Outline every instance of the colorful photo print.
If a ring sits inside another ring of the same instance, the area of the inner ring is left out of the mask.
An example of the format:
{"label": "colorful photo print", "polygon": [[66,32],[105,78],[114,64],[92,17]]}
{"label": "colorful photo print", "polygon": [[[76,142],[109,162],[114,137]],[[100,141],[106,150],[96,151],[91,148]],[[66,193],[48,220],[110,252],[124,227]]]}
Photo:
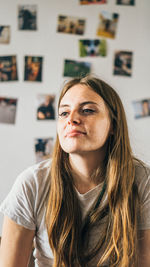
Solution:
{"label": "colorful photo print", "polygon": [[119,17],[119,14],[115,13],[111,13],[107,11],[102,11],[100,15],[99,16],[99,24],[97,30],[97,34],[98,36],[102,36],[107,38],[111,38],[114,39],[116,35],[116,31]]}
{"label": "colorful photo print", "polygon": [[130,76],[132,75],[132,60],[133,54],[132,52],[124,51],[118,51],[115,53],[114,66],[114,70],[113,74],[115,75]]}
{"label": "colorful photo print", "polygon": [[2,26],[1,24],[0,29],[0,44],[6,44],[10,43],[10,26]]}
{"label": "colorful photo print", "polygon": [[50,158],[51,158],[54,144],[54,139],[52,138],[36,138],[35,141],[35,153],[36,161],[37,163],[47,159]]}
{"label": "colorful photo print", "polygon": [[87,62],[82,62],[71,60],[65,60],[64,63],[64,76],[67,77],[81,77],[85,75],[90,73],[91,69],[91,63]]}
{"label": "colorful photo print", "polygon": [[84,57],[91,56],[89,57],[98,56],[106,56],[107,49],[106,44],[106,40],[101,40],[95,39],[93,40],[89,39],[85,39],[83,40],[79,40],[79,49],[80,57]]}
{"label": "colorful photo print", "polygon": [[42,57],[30,56],[25,56],[25,63],[24,80],[27,81],[37,81],[41,82],[42,80],[42,63],[43,59]]}
{"label": "colorful photo print", "polygon": [[141,118],[145,117],[150,116],[150,99],[142,99],[144,100],[137,101],[133,101],[133,106],[135,114],[135,118],[138,119],[136,118]]}
{"label": "colorful photo print", "polygon": [[12,98],[0,97],[0,123],[13,124],[15,124],[16,116],[17,100],[18,99]]}
{"label": "colorful photo print", "polygon": [[49,95],[41,94],[37,96],[37,120],[54,120],[55,118],[55,96],[53,95]]}
{"label": "colorful photo print", "polygon": [[131,5],[131,6],[135,5],[135,0],[116,0],[116,4],[121,5]]}
{"label": "colorful photo print", "polygon": [[107,3],[107,0],[80,0],[80,4],[83,5],[96,4],[103,4]]}
{"label": "colorful photo print", "polygon": [[59,15],[58,18],[58,23],[57,32],[62,33],[75,34],[79,35],[83,35],[85,30],[85,19],[80,18],[76,17],[65,16],[63,15]]}
{"label": "colorful photo print", "polygon": [[19,5],[18,8],[18,18],[19,30],[37,30],[37,6],[35,5]]}
{"label": "colorful photo print", "polygon": [[18,80],[17,70],[16,57],[17,56],[3,56],[1,57],[0,55],[0,81],[14,81]]}

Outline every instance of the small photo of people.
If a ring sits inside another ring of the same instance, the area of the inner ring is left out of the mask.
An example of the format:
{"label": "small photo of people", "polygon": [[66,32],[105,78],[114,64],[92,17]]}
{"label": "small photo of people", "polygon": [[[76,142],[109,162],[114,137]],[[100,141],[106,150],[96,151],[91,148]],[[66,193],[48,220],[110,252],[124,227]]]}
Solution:
{"label": "small photo of people", "polygon": [[24,80],[27,81],[36,81],[41,82],[42,80],[42,63],[43,59],[42,57],[30,56],[25,56],[25,65]]}
{"label": "small photo of people", "polygon": [[0,97],[0,123],[13,124],[15,124],[16,116],[17,102],[18,100],[14,98],[12,98]]}
{"label": "small photo of people", "polygon": [[86,39],[84,40],[79,40],[79,47],[80,57],[84,57],[91,56],[89,57],[102,56],[106,56],[107,50],[106,44],[106,40],[100,40],[96,39],[94,40]]}
{"label": "small photo of people", "polygon": [[113,74],[116,75],[127,76],[131,76],[132,74],[132,61],[133,53],[128,51],[118,51],[115,53],[114,66],[114,70]]}
{"label": "small photo of people", "polygon": [[10,42],[10,26],[2,26],[1,24],[0,29],[0,44],[9,44]]}
{"label": "small photo of people", "polygon": [[51,158],[54,144],[54,140],[51,136],[51,138],[36,138],[35,141],[35,151],[36,163],[40,162],[49,158]]}
{"label": "small photo of people", "polygon": [[74,34],[79,35],[83,35],[85,30],[85,20],[81,18],[67,16],[61,15],[58,16],[58,21],[57,32],[62,33]]}
{"label": "small photo of people", "polygon": [[102,11],[100,15],[99,16],[99,24],[97,30],[97,34],[98,36],[102,36],[107,38],[111,38],[114,39],[116,35],[116,31],[119,17],[119,14],[115,13],[111,13],[107,11]]}
{"label": "small photo of people", "polygon": [[37,96],[38,107],[37,108],[37,120],[54,120],[55,118],[55,96],[53,95],[49,95],[41,94]]}
{"label": "small photo of people", "polygon": [[4,82],[7,81],[16,81],[18,80],[17,69],[16,56],[3,56],[1,57],[0,58],[0,81]]}
{"label": "small photo of people", "polygon": [[137,119],[139,118],[143,118],[149,116],[150,116],[150,99],[142,99],[144,100],[137,101],[133,101],[133,106],[135,114],[135,118]]}
{"label": "small photo of people", "polygon": [[71,60],[65,60],[64,63],[64,77],[80,77],[90,73],[91,69],[91,63],[87,62],[82,62]]}
{"label": "small photo of people", "polygon": [[37,30],[37,6],[35,5],[19,5],[18,8],[18,18],[19,30]]}
{"label": "small photo of people", "polygon": [[131,6],[135,5],[135,0],[116,0],[116,4],[119,5],[131,5]]}
{"label": "small photo of people", "polygon": [[83,5],[97,4],[103,4],[107,3],[107,0],[80,0],[80,4]]}

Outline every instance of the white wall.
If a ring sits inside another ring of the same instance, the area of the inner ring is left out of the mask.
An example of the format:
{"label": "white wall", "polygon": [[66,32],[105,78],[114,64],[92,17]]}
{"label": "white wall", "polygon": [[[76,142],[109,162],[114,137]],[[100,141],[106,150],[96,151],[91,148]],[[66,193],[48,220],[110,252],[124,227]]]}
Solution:
{"label": "white wall", "polygon": [[[150,19],[149,15],[150,7],[150,0],[136,0],[135,7],[115,5],[115,0],[109,0],[107,5],[80,6],[78,0],[29,0],[0,0],[0,25],[11,25],[11,42],[7,45],[0,44],[0,56],[17,54],[19,75],[19,81],[13,82],[0,82],[0,96],[13,97],[18,98],[18,107],[16,121],[15,125],[0,124],[0,202],[6,196],[15,180],[17,175],[25,168],[35,163],[34,144],[34,138],[39,137],[55,137],[56,127],[56,122],[43,122],[36,121],[36,113],[35,104],[37,94],[48,93],[59,94],[60,88],[64,80],[62,75],[63,71],[63,59],[69,59],[80,60],[78,48],[78,39],[83,38],[97,38],[96,34],[96,30],[98,23],[98,18],[100,11],[105,10],[116,12],[120,14],[116,40],[107,39],[108,47],[108,56],[105,58],[100,57],[96,58],[87,58],[84,60],[92,63],[92,72],[98,75],[112,85],[118,92],[125,106],[133,150],[137,155],[146,162],[150,163],[150,117],[137,120],[134,119],[132,101],[145,98],[150,98],[150,54],[149,50],[150,36]],[[38,4],[38,31],[18,31],[17,8],[18,4]],[[86,18],[86,30],[84,36],[73,35],[56,33],[57,21],[57,16],[60,14],[71,16],[77,16]],[[113,76],[112,71],[114,55],[114,50],[128,50],[134,52],[133,59],[133,77]],[[43,82],[23,82],[23,75],[24,65],[23,59],[25,55],[44,56],[43,71]],[[2,215],[0,218],[0,229],[2,224]]]}

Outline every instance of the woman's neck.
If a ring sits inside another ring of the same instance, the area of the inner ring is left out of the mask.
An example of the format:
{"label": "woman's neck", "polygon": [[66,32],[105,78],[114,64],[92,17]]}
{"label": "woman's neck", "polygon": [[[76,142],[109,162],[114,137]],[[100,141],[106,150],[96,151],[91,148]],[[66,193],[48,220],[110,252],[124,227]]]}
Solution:
{"label": "woman's neck", "polygon": [[[74,184],[77,190],[82,194],[86,193],[87,192],[92,189],[104,180],[105,167],[104,166],[104,161],[99,161],[101,160],[97,157],[98,158],[93,157],[93,155],[92,154],[87,156],[87,153],[86,155],[82,155],[72,154],[70,155],[69,156],[69,160],[71,165]],[[96,173],[96,170],[98,170],[98,173]]]}

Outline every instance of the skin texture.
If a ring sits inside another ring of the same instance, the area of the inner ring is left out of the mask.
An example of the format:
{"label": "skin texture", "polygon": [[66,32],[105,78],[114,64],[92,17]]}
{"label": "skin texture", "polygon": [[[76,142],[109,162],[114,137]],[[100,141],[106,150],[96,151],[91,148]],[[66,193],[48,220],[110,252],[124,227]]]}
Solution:
{"label": "skin texture", "polygon": [[110,132],[110,126],[111,124],[108,111],[104,102],[102,98],[91,89],[86,86],[82,85],[75,85],[65,94],[61,101],[59,110],[58,131],[59,140],[62,147],[64,151],[70,154],[80,154],[89,153],[93,152],[93,156],[97,150],[101,156],[105,156],[105,144]]}
{"label": "skin texture", "polygon": [[32,244],[34,235],[34,231],[29,230],[24,228],[24,227],[18,225],[10,219],[6,217],[5,216],[4,221],[2,233],[2,237],[0,249],[0,267],[27,267],[30,256],[32,249]]}

